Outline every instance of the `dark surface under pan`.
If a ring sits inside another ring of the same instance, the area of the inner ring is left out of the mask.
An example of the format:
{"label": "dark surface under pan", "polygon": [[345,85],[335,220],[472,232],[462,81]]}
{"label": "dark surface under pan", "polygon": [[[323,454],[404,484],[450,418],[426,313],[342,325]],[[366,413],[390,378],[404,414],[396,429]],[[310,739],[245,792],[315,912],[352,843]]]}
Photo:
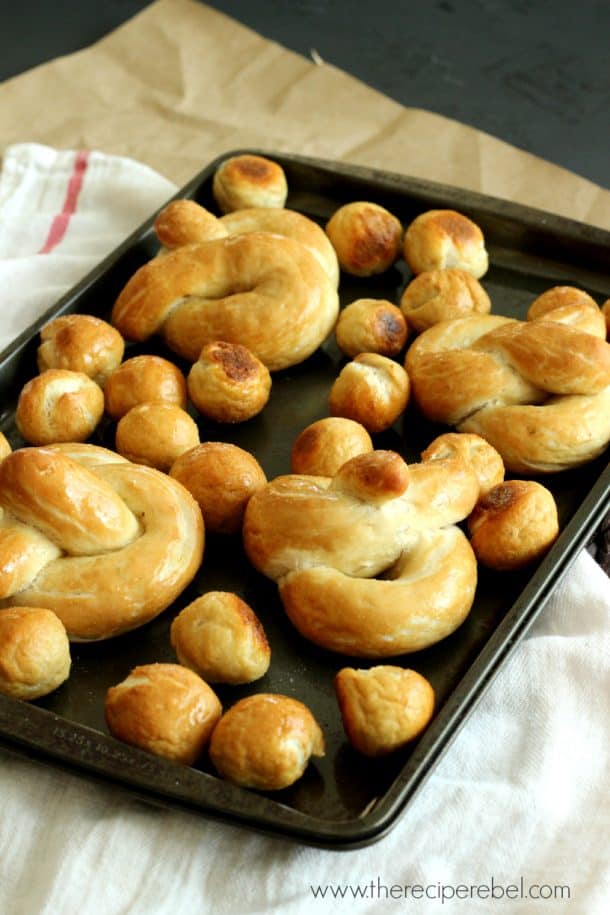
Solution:
{"label": "dark surface under pan", "polygon": [[[587,466],[543,479],[557,499],[562,532],[555,546],[538,566],[519,573],[497,573],[481,570],[475,603],[467,620],[453,635],[429,649],[389,661],[419,671],[431,681],[437,697],[437,711],[425,734],[410,748],[377,761],[360,757],[346,742],[333,689],[333,676],[343,666],[367,667],[376,663],[343,657],[316,648],[298,635],[285,616],[274,584],[255,572],[246,561],[239,537],[208,536],[201,572],[175,605],[137,631],[105,642],[72,645],[73,668],[70,679],[52,695],[28,704],[0,697],[0,737],[4,747],[121,785],[149,801],[178,806],[328,848],[350,848],[374,842],[392,827],[509,652],[526,630],[561,577],[608,510],[610,474],[606,455]],[[206,757],[195,768],[181,766],[122,744],[110,737],[104,724],[103,701],[106,689],[124,678],[135,664],[175,660],[169,641],[169,625],[178,611],[198,595],[212,589],[235,590],[253,607],[263,623],[272,647],[272,664],[266,677],[245,687],[216,687],[225,708],[251,692],[272,691],[297,697],[309,706],[324,730],[328,752],[322,760],[314,760],[297,784],[276,794],[242,790],[218,779]],[[555,284],[574,284],[590,292],[599,303],[610,295],[610,233],[504,201],[453,188],[382,172],[270,153],[286,170],[290,191],[287,205],[323,223],[340,204],[355,200],[371,200],[388,207],[405,225],[424,209],[454,207],[474,219],[485,232],[492,267],[483,279],[495,312],[523,318],[533,297]],[[290,471],[290,447],[307,423],[326,416],[328,390],[344,361],[332,338],[302,365],[274,374],[270,401],[261,415],[237,427],[221,426],[199,419],[202,440],[232,441],[255,454],[269,478]],[[23,383],[34,374],[39,329],[52,315],[83,311],[107,318],[115,298],[132,273],[157,251],[150,220],[0,356],[3,413],[0,426],[15,448],[21,445],[13,420],[16,399]],[[422,420],[411,405],[391,430],[374,438],[376,447],[395,449],[411,462],[441,429]],[[342,305],[364,295],[398,302],[410,272],[401,261],[381,277],[363,280],[341,276]],[[215,211],[210,188],[216,161],[179,192],[178,197],[191,197]],[[125,358],[143,351],[164,355],[188,369],[157,341],[130,347]],[[114,424],[105,420],[93,441],[113,447]]]}

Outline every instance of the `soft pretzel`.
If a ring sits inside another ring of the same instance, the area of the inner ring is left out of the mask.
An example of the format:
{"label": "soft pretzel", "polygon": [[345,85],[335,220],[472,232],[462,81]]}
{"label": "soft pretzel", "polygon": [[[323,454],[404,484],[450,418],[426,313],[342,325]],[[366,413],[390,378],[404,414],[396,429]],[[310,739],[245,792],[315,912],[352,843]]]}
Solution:
{"label": "soft pretzel", "polygon": [[246,347],[240,344],[215,341],[205,345],[189,372],[187,379],[188,392],[193,405],[203,415],[218,423],[239,423],[252,418],[262,411],[269,399],[272,381],[268,368]]}
{"label": "soft pretzel", "polygon": [[434,209],[422,213],[408,226],[404,236],[403,253],[408,265],[415,274],[437,269],[456,268],[469,272],[477,279],[484,275],[488,268],[488,258],[483,234],[479,226],[462,213],[448,209]]}
{"label": "soft pretzel", "polygon": [[277,163],[265,157],[251,154],[240,154],[228,158],[219,165],[214,174],[212,190],[215,199],[221,210],[225,213],[253,206],[262,207],[280,207],[284,205],[288,191],[287,181],[283,168]]}
{"label": "soft pretzel", "polygon": [[40,335],[41,342],[37,352],[38,367],[40,372],[50,368],[63,369],[85,373],[102,387],[110,373],[116,369],[121,362],[124,352],[124,341],[119,332],[105,321],[91,315],[83,314],[70,314],[57,317],[42,328]]}
{"label": "soft pretzel", "polygon": [[57,614],[74,642],[107,638],[135,628],[157,616],[180,594],[198,570],[203,552],[203,527],[200,510],[186,489],[176,481],[154,469],[130,463],[114,453],[95,446],[72,445],[25,448],[12,453],[0,464],[0,505],[4,511],[0,525],[0,599],[10,599],[10,605],[46,607]]}
{"label": "soft pretzel", "polygon": [[307,248],[295,239],[257,232],[177,248],[162,258],[156,258],[138,270],[120,294],[113,308],[112,321],[127,339],[142,341],[155,334],[161,334],[170,348],[194,363],[206,343],[221,340],[246,346],[272,371],[297,364],[314,352],[333,328],[339,309],[338,295],[327,275]]}
{"label": "soft pretzel", "polygon": [[452,633],[465,618],[472,604],[476,583],[476,560],[466,537],[455,524],[470,515],[479,495],[477,475],[459,457],[408,465],[394,452],[377,451],[348,460],[333,478],[293,475],[280,476],[253,495],[246,510],[243,532],[246,554],[257,569],[278,583],[284,607],[291,621],[304,636],[330,650],[366,657],[383,657],[421,649]]}
{"label": "soft pretzel", "polygon": [[101,420],[104,412],[104,394],[100,386],[85,373],[62,369],[48,369],[26,382],[20,393],[15,416],[16,426],[24,440],[33,445],[43,445],[60,442],[83,442],[90,437]]}
{"label": "soft pretzel", "polygon": [[184,409],[187,402],[187,386],[185,377],[176,365],[164,358],[148,354],[144,354],[127,359],[109,376],[104,391],[106,411],[112,419],[118,420],[138,404],[153,401],[161,401],[174,404]]}
{"label": "soft pretzel", "polygon": [[593,335],[550,320],[519,321],[492,315],[442,322],[424,332],[414,343],[407,354],[406,363],[415,401],[428,419],[456,426],[461,431],[479,434],[498,450],[508,470],[523,472],[552,472],[581,464],[598,456],[610,441],[610,345]]}
{"label": "soft pretzel", "polygon": [[3,609],[0,613],[0,693],[24,700],[32,700],[48,694],[60,686],[69,676],[71,664],[70,647],[65,628],[57,616],[49,609],[22,606]]}
{"label": "soft pretzel", "polygon": [[475,277],[467,271],[456,268],[423,271],[408,284],[401,298],[400,306],[410,326],[419,333],[443,320],[453,319],[471,314],[488,314],[491,309],[491,302],[485,290]]}
{"label": "soft pretzel", "polygon": [[407,322],[399,308],[386,300],[367,298],[361,298],[352,302],[341,311],[335,330],[337,345],[345,355],[353,357],[361,353],[375,353],[388,357],[397,356],[404,347],[408,334]]}
{"label": "soft pretzel", "polygon": [[335,286],[339,284],[339,266],[337,256],[332,245],[321,227],[301,213],[289,209],[254,207],[237,211],[218,218],[193,200],[181,199],[170,203],[160,212],[155,221],[155,231],[163,247],[162,252],[186,245],[255,232],[266,232],[291,238],[307,247],[316,258]]}
{"label": "soft pretzel", "polygon": [[604,315],[593,298],[583,290],[570,286],[556,286],[545,291],[532,302],[527,313],[527,319],[531,321],[551,321],[564,324],[574,328],[594,335],[602,339],[606,338],[606,329]]}
{"label": "soft pretzel", "polygon": [[326,225],[325,230],[336,252],[342,269],[353,275],[366,277],[381,273],[389,269],[400,254],[402,238],[402,226],[398,218],[380,205],[365,201],[356,201],[344,205],[335,211]]}

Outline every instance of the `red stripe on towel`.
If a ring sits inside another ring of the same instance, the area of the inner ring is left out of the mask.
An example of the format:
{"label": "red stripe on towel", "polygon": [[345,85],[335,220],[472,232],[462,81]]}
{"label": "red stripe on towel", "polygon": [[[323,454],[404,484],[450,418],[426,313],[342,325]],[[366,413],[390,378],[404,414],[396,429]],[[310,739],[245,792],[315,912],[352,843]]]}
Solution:
{"label": "red stripe on towel", "polygon": [[76,156],[72,172],[68,184],[66,195],[62,209],[54,218],[45,242],[39,253],[43,254],[48,253],[62,240],[67,230],[70,219],[77,207],[78,199],[82,186],[89,157],[89,151],[79,151]]}

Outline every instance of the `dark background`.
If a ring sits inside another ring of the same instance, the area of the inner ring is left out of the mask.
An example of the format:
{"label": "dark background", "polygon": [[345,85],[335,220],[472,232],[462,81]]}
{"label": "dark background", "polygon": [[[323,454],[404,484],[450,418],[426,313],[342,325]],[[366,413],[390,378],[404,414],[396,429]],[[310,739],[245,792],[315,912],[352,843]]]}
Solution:
{"label": "dark background", "polygon": [[[323,58],[407,106],[432,110],[483,130],[590,179],[605,187],[610,187],[610,0],[412,0],[368,0],[226,0],[209,4],[267,37],[308,57],[313,48]],[[19,0],[8,9],[3,5],[0,29],[0,81],[48,60],[80,49],[98,39],[149,4],[140,0],[54,0]]]}

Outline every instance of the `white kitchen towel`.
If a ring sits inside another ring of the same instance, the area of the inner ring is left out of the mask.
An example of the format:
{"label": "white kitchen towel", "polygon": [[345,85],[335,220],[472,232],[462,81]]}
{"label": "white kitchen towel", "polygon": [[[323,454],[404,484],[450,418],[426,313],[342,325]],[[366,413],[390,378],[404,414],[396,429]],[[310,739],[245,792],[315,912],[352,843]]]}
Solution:
{"label": "white kitchen towel", "polygon": [[[184,915],[277,913],[281,915],[325,915],[330,912],[477,915],[500,913],[606,915],[610,901],[608,862],[610,739],[610,637],[609,633],[610,581],[587,553],[582,552],[391,833],[365,849],[340,853],[311,848],[241,830],[197,815],[147,806],[116,790],[2,751],[0,755],[0,912],[15,915]],[[0,180],[0,286],[3,298],[0,329],[6,339],[30,321],[175,191],[172,185],[139,164],[95,153],[60,152],[23,144],[7,151]]]}

